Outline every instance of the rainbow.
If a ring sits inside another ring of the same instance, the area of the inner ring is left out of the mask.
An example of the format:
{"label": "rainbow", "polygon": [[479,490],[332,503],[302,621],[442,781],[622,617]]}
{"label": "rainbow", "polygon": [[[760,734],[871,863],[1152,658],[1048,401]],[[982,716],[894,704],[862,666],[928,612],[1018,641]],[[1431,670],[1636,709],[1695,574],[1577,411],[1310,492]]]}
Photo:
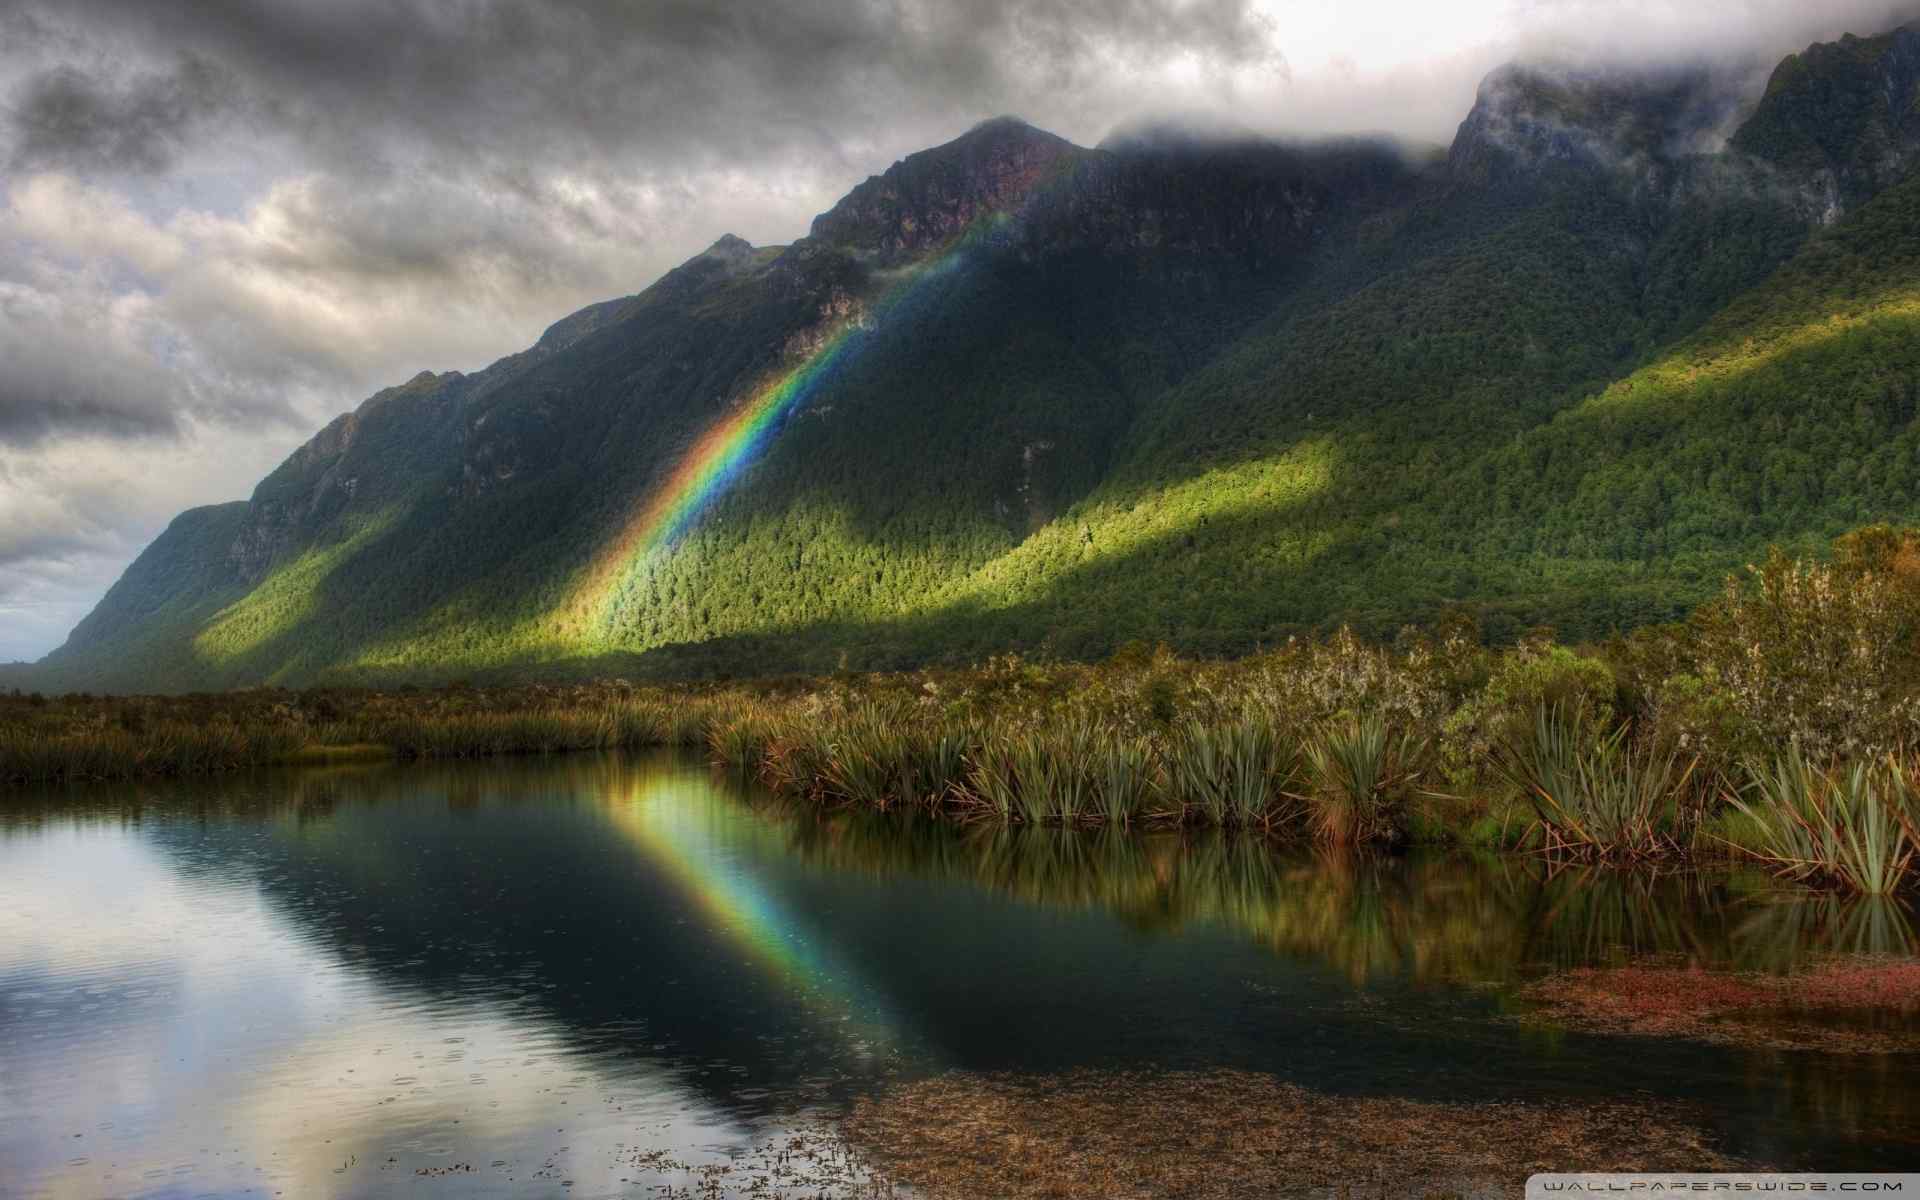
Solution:
{"label": "rainbow", "polygon": [[713,930],[733,943],[756,968],[829,1029],[868,1049],[889,1047],[898,1041],[897,1025],[878,993],[847,964],[830,960],[820,939],[811,938],[754,870],[750,856],[742,856],[741,838],[761,838],[768,831],[748,814],[714,802],[711,780],[703,772],[647,774],[624,796],[609,796],[606,810],[619,830],[675,883],[705,917]]}
{"label": "rainbow", "polygon": [[699,437],[649,495],[646,501],[594,558],[572,593],[572,611],[586,614],[591,632],[605,634],[624,586],[653,555],[671,545],[765,448],[785,417],[818,392],[866,343],[865,333],[879,325],[930,282],[954,271],[979,240],[1011,220],[1005,211],[996,211],[980,218],[936,252],[899,272],[863,315],[842,319],[820,346],[795,365],[773,375]]}

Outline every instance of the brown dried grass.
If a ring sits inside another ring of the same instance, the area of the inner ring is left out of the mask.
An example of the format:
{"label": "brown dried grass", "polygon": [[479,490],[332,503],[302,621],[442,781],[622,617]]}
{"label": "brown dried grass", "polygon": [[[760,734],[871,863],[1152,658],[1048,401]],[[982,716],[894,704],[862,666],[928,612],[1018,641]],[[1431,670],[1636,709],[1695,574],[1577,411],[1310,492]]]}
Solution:
{"label": "brown dried grass", "polygon": [[1321,1094],[1250,1072],[1154,1073],[1082,1071],[1049,1078],[959,1073],[902,1085],[858,1103],[841,1125],[849,1142],[883,1174],[930,1198],[1029,1200],[1158,1200],[1306,1196],[1367,1198],[1518,1196],[1528,1174],[1547,1170],[1724,1170],[1748,1167],[1716,1152],[1680,1110],[1643,1102],[1630,1105],[1459,1104]]}

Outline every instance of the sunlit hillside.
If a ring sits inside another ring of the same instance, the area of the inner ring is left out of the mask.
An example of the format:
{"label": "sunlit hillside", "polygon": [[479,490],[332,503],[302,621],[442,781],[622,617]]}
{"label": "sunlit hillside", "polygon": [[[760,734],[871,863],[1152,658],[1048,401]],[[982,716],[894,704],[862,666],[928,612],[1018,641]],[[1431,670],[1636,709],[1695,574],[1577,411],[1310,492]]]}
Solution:
{"label": "sunlit hillside", "polygon": [[788,248],[724,239],[639,294],[564,319],[533,348],[476,374],[423,375],[334,422],[240,503],[183,514],[32,679],[52,687],[139,688],[530,675],[750,673],[972,659],[1008,647],[1095,658],[1134,638],[1227,654],[1343,622],[1380,635],[1464,607],[1496,639],[1545,623],[1576,639],[1677,616],[1770,541],[1812,547],[1852,525],[1920,519],[1914,401],[1920,382],[1920,182],[1905,179],[1919,139],[1908,29],[1790,57],[1760,95],[1738,95],[1708,70],[1633,75],[1509,67],[1490,77],[1446,152],[1363,142],[1296,145],[1154,136],[1083,149],[1014,120],[994,120],[863,183]]}

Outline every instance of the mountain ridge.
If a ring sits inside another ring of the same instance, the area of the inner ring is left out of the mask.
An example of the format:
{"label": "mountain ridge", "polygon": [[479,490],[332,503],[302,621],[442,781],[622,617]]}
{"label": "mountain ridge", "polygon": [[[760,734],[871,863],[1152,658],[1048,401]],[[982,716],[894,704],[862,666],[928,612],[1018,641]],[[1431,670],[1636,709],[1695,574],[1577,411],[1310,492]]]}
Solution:
{"label": "mountain ridge", "polygon": [[[1920,135],[1901,98],[1916,34],[1909,28],[1786,59],[1719,151],[1700,146],[1731,119],[1723,80],[1683,69],[1643,78],[1506,68],[1489,76],[1443,160],[1380,141],[1142,137],[1087,149],[1000,117],[863,180],[788,247],[755,247],[729,234],[643,291],[560,318],[527,350],[471,374],[425,372],[334,420],[242,500],[179,516],[36,674],[98,689],[522,674],[706,672],[898,665],[1026,646],[1085,656],[1140,636],[1223,653],[1346,619],[1381,633],[1464,603],[1499,637],[1543,619],[1582,635],[1678,614],[1764,537],[1813,540],[1844,518],[1902,515],[1914,505],[1859,482],[1781,521],[1751,510],[1710,529],[1677,523],[1675,501],[1718,494],[1706,475],[1666,493],[1658,455],[1621,487],[1652,502],[1597,500],[1604,518],[1639,504],[1640,541],[1551,534],[1593,513],[1501,491],[1537,467],[1515,459],[1574,430],[1561,419],[1638,380],[1741,299],[1787,311],[1766,281],[1900,187]],[[1577,494],[1613,462],[1643,463],[1629,435],[1563,467]],[[719,433],[757,413],[725,455],[699,460]],[[1883,201],[1878,226],[1905,237],[1906,208]],[[1749,447],[1772,462],[1789,449],[1754,433]],[[685,507],[668,536],[635,528]],[[1692,433],[1668,420],[1658,437],[1691,446]],[[1856,255],[1834,270],[1879,279]],[[1864,322],[1904,320],[1891,300]],[[692,470],[701,490],[668,494]]]}

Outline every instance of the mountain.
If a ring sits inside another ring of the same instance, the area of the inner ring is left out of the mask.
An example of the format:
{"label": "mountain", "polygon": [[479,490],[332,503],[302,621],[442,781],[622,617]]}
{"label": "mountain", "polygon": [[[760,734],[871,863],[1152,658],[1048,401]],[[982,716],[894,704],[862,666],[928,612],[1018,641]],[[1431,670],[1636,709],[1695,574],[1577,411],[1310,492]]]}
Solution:
{"label": "mountain", "polygon": [[1576,638],[1680,614],[1771,541],[1808,546],[1865,521],[1919,519],[1920,183],[1909,172],[1920,143],[1920,30],[1812,47],[1782,62],[1758,96],[1710,67],[1632,71],[1534,63],[1495,71],[1443,153],[1363,140],[1297,144],[1142,129],[1085,149],[1011,119],[992,120],[861,183],[790,247],[757,247],[727,236],[638,295],[593,306],[556,324],[530,349],[472,375],[425,373],[334,421],[240,502],[182,513],[34,675],[48,686],[114,689],[537,675],[730,673],[896,666],[1028,647],[1091,657],[1137,637],[1226,654],[1343,621],[1378,635],[1464,608],[1496,639],[1545,622]]}

